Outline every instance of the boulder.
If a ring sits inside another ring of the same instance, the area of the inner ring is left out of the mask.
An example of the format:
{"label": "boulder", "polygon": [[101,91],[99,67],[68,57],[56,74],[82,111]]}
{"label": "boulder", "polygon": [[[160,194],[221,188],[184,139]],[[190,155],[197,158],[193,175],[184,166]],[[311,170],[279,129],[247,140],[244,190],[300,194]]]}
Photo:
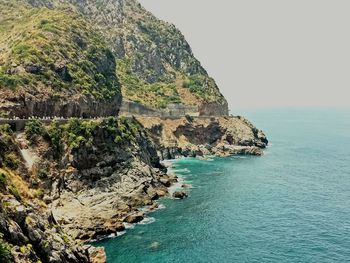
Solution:
{"label": "boulder", "polygon": [[128,216],[124,219],[124,222],[129,223],[137,223],[143,220],[144,218],[144,214],[140,212],[141,213],[132,214]]}
{"label": "boulder", "polygon": [[173,193],[173,197],[179,199],[183,199],[187,197],[188,197],[187,193],[181,191],[177,191]]}
{"label": "boulder", "polygon": [[161,178],[160,181],[164,186],[169,187],[171,186],[171,181],[167,178]]}

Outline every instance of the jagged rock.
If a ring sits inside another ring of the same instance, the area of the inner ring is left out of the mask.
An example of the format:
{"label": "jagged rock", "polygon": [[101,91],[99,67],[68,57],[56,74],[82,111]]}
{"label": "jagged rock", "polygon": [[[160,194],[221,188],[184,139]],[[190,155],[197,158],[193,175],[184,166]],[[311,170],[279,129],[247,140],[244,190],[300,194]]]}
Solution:
{"label": "jagged rock", "polygon": [[173,193],[173,197],[179,199],[183,199],[187,197],[188,197],[187,193],[181,191],[177,191]]}
{"label": "jagged rock", "polygon": [[167,189],[159,189],[157,190],[157,194],[159,197],[163,197],[167,195],[168,193]]}
{"label": "jagged rock", "polygon": [[106,261],[106,256],[105,251],[103,247],[94,247],[90,246],[88,249],[89,253],[89,257],[90,263],[105,263]]}
{"label": "jagged rock", "polygon": [[136,213],[138,214],[134,214],[127,216],[124,220],[124,222],[129,223],[137,223],[143,220],[144,218],[144,214],[142,213]]}
{"label": "jagged rock", "polygon": [[36,64],[32,63],[28,63],[24,65],[25,71],[32,74],[39,74],[42,70],[42,69],[41,65]]}
{"label": "jagged rock", "polygon": [[170,187],[171,185],[171,180],[168,178],[161,178],[160,181],[165,187]]}

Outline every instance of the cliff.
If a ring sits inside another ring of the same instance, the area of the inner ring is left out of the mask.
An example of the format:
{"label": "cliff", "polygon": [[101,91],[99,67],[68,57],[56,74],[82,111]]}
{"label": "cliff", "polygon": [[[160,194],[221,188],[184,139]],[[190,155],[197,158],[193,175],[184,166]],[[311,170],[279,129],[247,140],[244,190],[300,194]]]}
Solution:
{"label": "cliff", "polygon": [[14,136],[8,126],[0,126],[1,133],[0,134],[0,252],[1,262],[89,262],[89,257],[86,249],[79,246],[70,238],[64,233],[53,217],[52,214],[45,203],[41,201],[43,195],[42,188],[38,185],[39,180],[28,172],[21,158],[20,152]]}
{"label": "cliff", "polygon": [[[72,13],[81,15],[87,23],[93,24],[98,33],[102,34],[112,52],[117,59],[117,73],[121,86],[123,97],[127,100],[136,102],[155,109],[166,108],[170,104],[181,104],[193,106],[200,106],[200,113],[206,115],[228,115],[228,109],[227,102],[220,92],[214,80],[210,78],[205,70],[194,56],[190,47],[181,33],[175,26],[160,20],[147,11],[136,0],[101,0],[97,1],[89,0],[75,0],[71,1],[65,0],[22,0],[36,8],[45,7],[54,10],[68,10]],[[215,105],[208,113],[206,104]]]}
{"label": "cliff", "polygon": [[176,177],[166,174],[166,168],[160,163],[160,159],[168,159],[184,156],[199,156],[204,159],[207,155],[227,156],[233,154],[248,154],[261,155],[268,142],[265,135],[242,117],[228,118],[229,117],[211,118],[162,120],[156,117],[149,118],[110,118],[102,120],[87,121],[74,119],[64,122],[53,122],[44,124],[37,120],[28,121],[24,133],[13,134],[8,125],[0,125],[1,132],[0,139],[0,232],[4,234],[0,240],[0,245],[14,262],[35,262],[39,259],[43,262],[95,262],[94,258],[101,251],[79,244],[77,240],[86,242],[123,231],[128,223],[137,223],[145,218],[145,211],[155,210],[158,205],[155,200],[168,194],[167,187],[177,181]]}
{"label": "cliff", "polygon": [[20,1],[14,1],[0,0],[0,109],[1,117],[18,117],[22,118],[33,116],[91,117],[117,115],[121,101],[120,85],[116,73],[116,59],[101,35],[87,20],[77,14],[62,10],[51,10],[44,8],[34,8]]}

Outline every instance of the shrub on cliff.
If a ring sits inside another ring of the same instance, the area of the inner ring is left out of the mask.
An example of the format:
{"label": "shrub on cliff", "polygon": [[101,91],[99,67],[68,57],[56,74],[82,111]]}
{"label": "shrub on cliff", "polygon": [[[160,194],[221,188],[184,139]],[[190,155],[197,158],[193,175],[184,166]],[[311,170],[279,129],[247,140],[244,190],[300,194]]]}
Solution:
{"label": "shrub on cliff", "polygon": [[18,167],[19,161],[17,155],[15,153],[11,152],[12,153],[8,153],[4,155],[3,162],[5,166],[11,169],[17,169]]}
{"label": "shrub on cliff", "polygon": [[4,263],[8,263],[12,262],[12,256],[11,254],[9,245],[2,239],[2,235],[0,232],[0,262]]}
{"label": "shrub on cliff", "polygon": [[63,150],[62,135],[63,137],[63,129],[61,125],[56,121],[53,121],[46,129],[46,138],[51,144],[53,148],[54,152],[54,157],[57,158],[62,154]]}
{"label": "shrub on cliff", "polygon": [[97,99],[110,99],[121,93],[116,73],[116,63],[115,58],[102,37],[95,28],[80,15],[62,10],[52,10],[45,8],[34,8],[14,0],[14,5],[7,1],[0,1],[0,41],[2,45],[2,52],[0,52],[0,88],[9,89],[26,89],[29,93],[49,95],[54,93],[56,98],[63,97],[71,99],[72,91],[95,97]]}
{"label": "shrub on cliff", "polygon": [[0,189],[5,189],[7,185],[8,182],[6,174],[4,172],[0,171]]}
{"label": "shrub on cliff", "polygon": [[31,142],[29,143],[34,144],[36,141],[36,137],[39,136],[43,136],[45,132],[44,126],[43,125],[41,121],[36,119],[34,119],[29,121],[28,121],[25,126],[25,130],[26,138]]}

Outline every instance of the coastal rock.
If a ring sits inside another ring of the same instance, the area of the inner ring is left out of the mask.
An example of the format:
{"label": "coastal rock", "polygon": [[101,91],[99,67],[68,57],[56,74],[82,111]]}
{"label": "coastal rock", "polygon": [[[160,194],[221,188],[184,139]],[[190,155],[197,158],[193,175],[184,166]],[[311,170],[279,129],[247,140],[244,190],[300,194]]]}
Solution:
{"label": "coastal rock", "polygon": [[177,191],[173,193],[173,197],[179,199],[183,199],[189,196],[188,195],[188,194],[184,192],[180,191]]}
{"label": "coastal rock", "polygon": [[[188,157],[215,155],[221,157],[232,155],[263,155],[263,149],[267,147],[268,141],[264,133],[252,125],[249,121],[242,117],[238,116],[236,117],[211,117],[194,119],[190,121],[186,118],[172,119],[148,118],[138,117],[137,119],[150,131],[156,129],[160,132],[153,136],[158,148],[158,152],[161,159],[172,159],[183,156]],[[166,177],[161,181],[166,185],[170,184],[166,181],[170,178]]]}
{"label": "coastal rock", "polygon": [[160,181],[165,187],[170,187],[171,185],[171,180],[168,178],[161,178]]}
{"label": "coastal rock", "polygon": [[168,194],[168,190],[166,189],[159,189],[157,190],[157,194],[159,197],[163,197],[167,195]]}
{"label": "coastal rock", "polygon": [[97,247],[89,246],[88,250],[89,254],[89,262],[92,263],[106,263],[106,256],[105,251],[103,247]]}
{"label": "coastal rock", "polygon": [[142,213],[136,213],[138,214],[134,214],[127,216],[124,220],[124,222],[129,223],[137,223],[143,220],[144,218],[144,214]]}

